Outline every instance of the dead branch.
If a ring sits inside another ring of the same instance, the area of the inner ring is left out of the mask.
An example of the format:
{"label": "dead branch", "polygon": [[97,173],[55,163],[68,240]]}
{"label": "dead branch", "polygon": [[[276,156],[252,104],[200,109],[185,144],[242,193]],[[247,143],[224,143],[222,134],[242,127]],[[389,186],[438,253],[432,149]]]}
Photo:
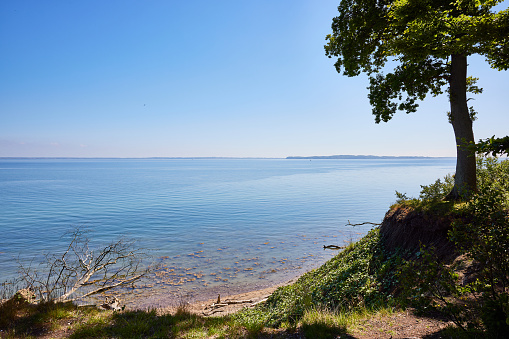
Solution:
{"label": "dead branch", "polygon": [[223,302],[229,305],[234,304],[251,303],[252,303],[252,300],[228,300]]}
{"label": "dead branch", "polygon": [[382,223],[365,222],[361,223],[353,224],[348,220],[348,223],[344,226],[350,226],[354,227],[358,226],[367,225],[380,226],[381,224]]}
{"label": "dead branch", "polygon": [[106,291],[114,288],[120,286],[128,284],[133,282],[141,278],[146,274],[144,273],[131,278],[127,280],[121,281],[117,283],[104,287],[102,287],[93,291],[87,293],[72,300],[77,300],[85,298],[92,295]]}
{"label": "dead branch", "polygon": [[251,304],[251,305],[248,306],[253,307],[268,300],[268,298],[264,298],[260,300]]}
{"label": "dead branch", "polygon": [[83,228],[78,227],[66,234],[70,239],[69,244],[64,252],[59,255],[46,254],[44,262],[37,266],[33,267],[33,260],[26,266],[19,262],[20,271],[22,278],[30,288],[38,292],[41,301],[64,301],[68,299],[84,286],[91,287],[96,285],[95,289],[73,299],[74,300],[80,299],[133,282],[141,278],[148,270],[140,268],[142,260],[147,257],[146,253],[136,247],[134,241],[122,238],[95,250],[89,248],[90,241],[87,235],[89,231]]}
{"label": "dead branch", "polygon": [[[204,316],[209,316],[216,313],[223,312],[225,311],[224,307],[227,307],[231,305],[246,304],[252,304],[248,306],[251,307],[258,303],[259,302],[255,303],[254,304],[252,300],[229,300],[221,301],[219,296],[217,302],[213,303],[210,305],[205,307],[203,312],[202,312]],[[205,310],[210,310],[206,313]]]}

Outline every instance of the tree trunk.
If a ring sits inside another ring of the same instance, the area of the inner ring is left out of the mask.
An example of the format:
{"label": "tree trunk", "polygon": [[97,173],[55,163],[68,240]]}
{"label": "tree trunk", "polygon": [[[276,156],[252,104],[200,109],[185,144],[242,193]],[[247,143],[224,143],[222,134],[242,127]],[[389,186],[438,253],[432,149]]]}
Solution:
{"label": "tree trunk", "polygon": [[467,57],[463,55],[452,55],[451,60],[451,67],[449,83],[450,83],[450,95],[451,121],[455,136],[457,147],[457,158],[455,178],[455,184],[453,189],[446,198],[448,200],[457,200],[463,197],[467,197],[476,191],[476,166],[475,151],[463,146],[465,146],[474,141],[472,123],[467,105],[466,90],[467,66]]}

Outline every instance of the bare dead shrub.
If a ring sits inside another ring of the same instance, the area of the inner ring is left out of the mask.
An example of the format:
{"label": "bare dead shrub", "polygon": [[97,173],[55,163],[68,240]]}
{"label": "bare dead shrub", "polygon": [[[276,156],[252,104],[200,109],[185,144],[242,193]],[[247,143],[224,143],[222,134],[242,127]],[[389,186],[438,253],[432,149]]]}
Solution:
{"label": "bare dead shrub", "polygon": [[65,235],[69,240],[69,245],[63,253],[55,254],[46,254],[41,262],[34,265],[34,259],[27,264],[19,263],[20,277],[22,284],[34,291],[38,296],[40,301],[63,301],[83,299],[92,295],[134,282],[146,274],[148,269],[142,268],[141,264],[143,259],[147,258],[147,254],[143,249],[136,247],[135,241],[124,238],[119,239],[97,249],[90,249],[89,230],[81,227],[77,227]]}

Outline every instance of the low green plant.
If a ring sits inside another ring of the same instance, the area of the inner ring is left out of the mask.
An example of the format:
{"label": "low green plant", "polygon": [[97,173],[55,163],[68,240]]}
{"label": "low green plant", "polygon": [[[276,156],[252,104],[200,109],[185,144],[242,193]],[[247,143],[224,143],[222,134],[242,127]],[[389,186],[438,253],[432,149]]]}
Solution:
{"label": "low green plant", "polygon": [[438,179],[433,183],[429,185],[421,185],[421,191],[419,197],[420,200],[426,202],[437,202],[443,200],[447,195],[453,189],[454,185],[454,175],[448,174],[442,179]]}
{"label": "low green plant", "polygon": [[322,309],[310,309],[305,311],[300,322],[302,330],[306,338],[334,338],[346,334],[346,321],[336,314]]}
{"label": "low green plant", "polygon": [[382,246],[378,229],[373,229],[364,238],[350,245],[336,256],[318,268],[303,275],[293,284],[279,288],[268,298],[267,302],[253,310],[249,310],[241,313],[236,317],[255,317],[261,321],[267,326],[278,327],[284,324],[297,324],[308,311],[315,309],[322,309],[334,312],[353,312],[362,308],[375,309],[384,306],[393,302],[391,292],[396,285],[395,268],[402,259],[398,253],[388,254]]}

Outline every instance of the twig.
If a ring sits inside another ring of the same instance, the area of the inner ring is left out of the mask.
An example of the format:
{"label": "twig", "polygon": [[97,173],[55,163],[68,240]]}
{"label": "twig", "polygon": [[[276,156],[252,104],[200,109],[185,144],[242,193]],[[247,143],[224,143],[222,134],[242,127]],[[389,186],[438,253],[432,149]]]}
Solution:
{"label": "twig", "polygon": [[103,287],[90,292],[86,294],[75,299],[75,300],[87,297],[91,295],[106,291],[107,290],[126,284],[127,284],[139,279],[145,275],[143,274],[141,274],[127,280],[121,281],[115,284]]}
{"label": "twig", "polygon": [[252,303],[252,300],[226,300],[228,301],[224,301],[224,303],[229,304],[235,304],[248,303]]}
{"label": "twig", "polygon": [[217,303],[213,303],[209,306],[206,307],[206,309],[211,308],[228,307],[226,306],[237,304],[248,303],[252,303],[252,300],[228,300],[221,302]]}
{"label": "twig", "polygon": [[368,224],[371,225],[375,226],[379,226],[382,224],[380,223],[366,222],[354,224],[350,223],[349,219],[348,222],[345,226],[352,226],[352,227],[364,225]]}
{"label": "twig", "polygon": [[260,300],[251,304],[250,307],[252,307],[263,302],[267,301],[268,299],[269,298],[264,298]]}

